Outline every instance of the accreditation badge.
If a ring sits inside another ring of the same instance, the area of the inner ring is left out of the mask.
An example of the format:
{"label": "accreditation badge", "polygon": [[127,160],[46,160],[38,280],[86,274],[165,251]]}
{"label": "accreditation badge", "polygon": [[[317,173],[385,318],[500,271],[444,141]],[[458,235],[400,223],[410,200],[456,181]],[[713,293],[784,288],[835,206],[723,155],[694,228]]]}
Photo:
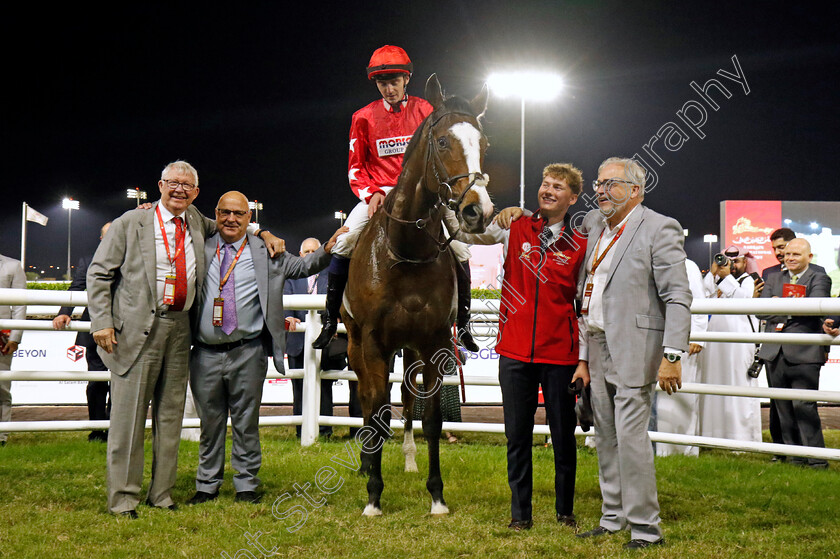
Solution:
{"label": "accreditation badge", "polygon": [[212,321],[212,325],[217,327],[221,327],[223,322],[223,311],[224,299],[220,297],[214,298],[213,309]]}
{"label": "accreditation badge", "polygon": [[175,302],[174,292],[175,290],[176,276],[170,274],[165,277],[164,291],[163,296],[163,304],[169,305],[173,305]]}
{"label": "accreditation badge", "polygon": [[593,282],[587,282],[584,292],[582,301],[581,310],[581,315],[588,315],[588,310],[590,301],[594,286]]}

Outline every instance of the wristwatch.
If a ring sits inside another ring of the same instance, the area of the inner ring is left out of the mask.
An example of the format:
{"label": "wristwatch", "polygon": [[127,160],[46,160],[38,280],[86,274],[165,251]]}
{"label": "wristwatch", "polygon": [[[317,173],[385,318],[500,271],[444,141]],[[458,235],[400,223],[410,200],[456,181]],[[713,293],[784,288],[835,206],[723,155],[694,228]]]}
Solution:
{"label": "wristwatch", "polygon": [[681,360],[681,355],[678,353],[664,353],[664,358],[671,363],[675,363]]}

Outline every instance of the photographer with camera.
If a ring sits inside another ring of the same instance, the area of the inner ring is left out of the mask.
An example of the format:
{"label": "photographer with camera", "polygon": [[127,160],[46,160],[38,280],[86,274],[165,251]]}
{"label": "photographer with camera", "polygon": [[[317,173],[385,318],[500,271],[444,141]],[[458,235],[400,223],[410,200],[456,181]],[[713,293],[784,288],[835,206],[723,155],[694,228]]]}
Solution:
{"label": "photographer with camera", "polygon": [[[700,435],[704,436],[761,442],[760,402],[756,399],[713,395],[701,395],[699,399],[700,421]],[[730,298],[752,298],[758,270],[753,257],[748,252],[731,245],[723,253],[715,255],[710,271],[703,280],[707,297]],[[753,343],[707,342],[704,352],[703,383],[733,386],[757,386],[757,381],[748,373],[755,362],[756,347]],[[716,315],[709,320],[708,331],[719,332],[756,332],[756,321],[748,315]]]}

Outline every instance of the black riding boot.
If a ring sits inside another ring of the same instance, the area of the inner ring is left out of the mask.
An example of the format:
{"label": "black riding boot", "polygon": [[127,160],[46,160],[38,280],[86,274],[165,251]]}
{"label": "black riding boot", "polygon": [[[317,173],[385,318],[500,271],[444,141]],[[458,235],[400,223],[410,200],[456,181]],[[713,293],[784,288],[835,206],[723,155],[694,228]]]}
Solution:
{"label": "black riding boot", "polygon": [[456,262],[457,289],[458,293],[456,326],[458,333],[457,340],[459,345],[472,352],[478,352],[479,348],[472,336],[469,330],[471,295],[471,282],[469,261]]}
{"label": "black riding boot", "polygon": [[328,275],[328,281],[326,297],[326,307],[325,312],[322,318],[323,322],[322,329],[317,339],[313,342],[312,347],[315,349],[324,349],[334,337],[336,333],[344,291],[348,278],[348,274],[338,274],[330,272]]}

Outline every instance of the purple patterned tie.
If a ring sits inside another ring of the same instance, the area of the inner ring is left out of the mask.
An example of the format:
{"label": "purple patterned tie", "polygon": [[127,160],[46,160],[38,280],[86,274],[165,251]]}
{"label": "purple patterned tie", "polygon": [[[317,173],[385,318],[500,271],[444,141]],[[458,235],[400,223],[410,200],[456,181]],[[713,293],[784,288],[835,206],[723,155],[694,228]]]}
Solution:
{"label": "purple patterned tie", "polygon": [[[226,335],[230,335],[238,326],[238,322],[236,313],[235,294],[235,268],[230,274],[227,281],[223,287],[221,295],[224,300],[223,307],[223,313],[222,330]],[[233,260],[234,252],[234,247],[230,244],[226,244],[224,254],[220,268],[220,277],[224,278],[227,271]]]}

